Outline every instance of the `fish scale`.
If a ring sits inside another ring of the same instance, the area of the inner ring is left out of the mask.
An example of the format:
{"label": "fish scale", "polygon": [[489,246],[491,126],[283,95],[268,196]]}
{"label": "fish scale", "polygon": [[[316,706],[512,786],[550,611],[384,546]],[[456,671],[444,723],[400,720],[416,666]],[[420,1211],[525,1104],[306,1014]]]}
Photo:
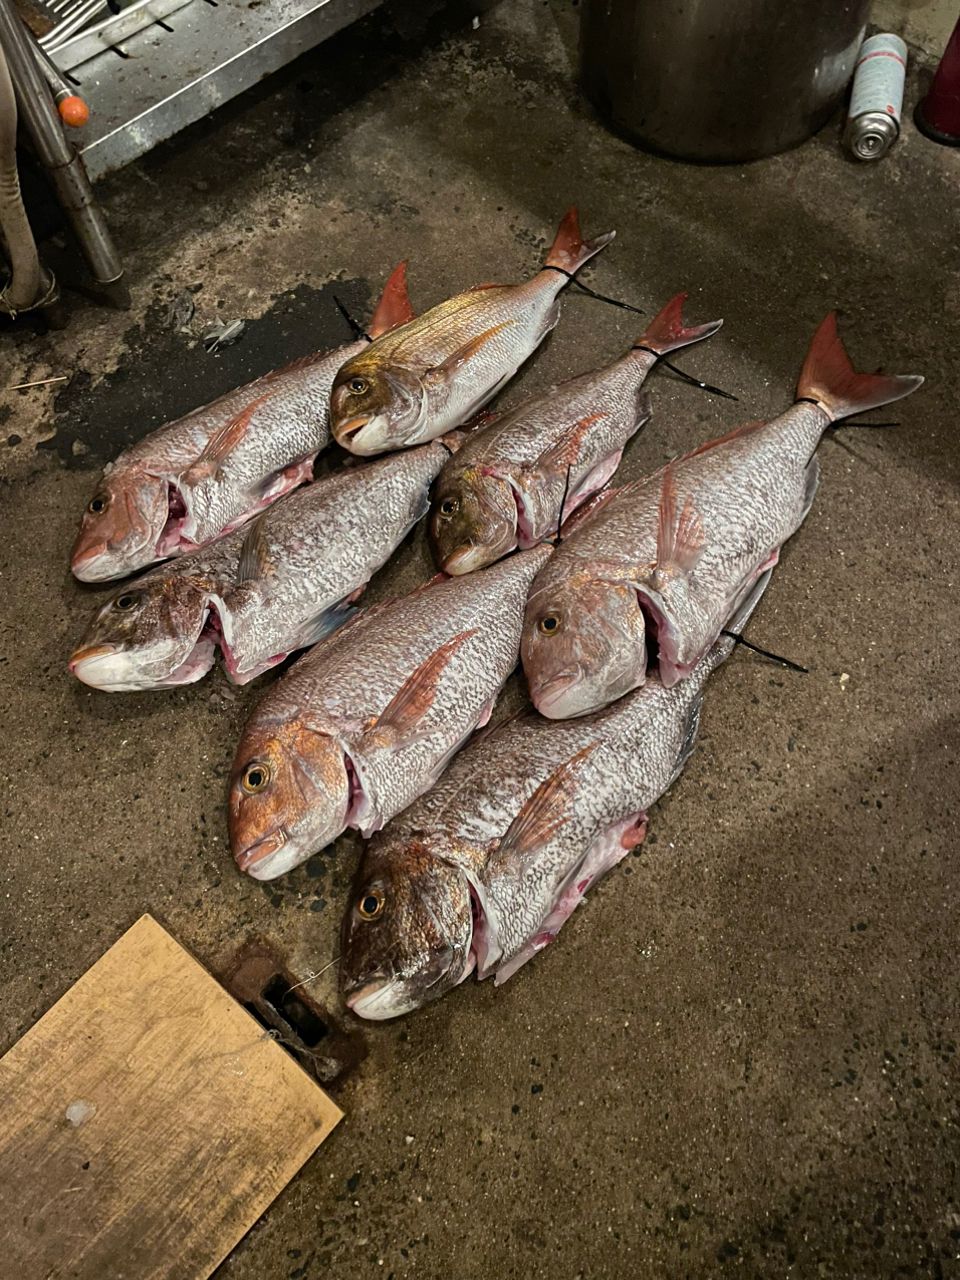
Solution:
{"label": "fish scale", "polygon": [[[169,556],[184,554],[232,529],[310,478],[315,455],[329,443],[329,396],[338,367],[364,349],[368,342],[359,340],[338,349],[306,356],[232,391],[213,402],[149,433],[105,468],[96,493],[84,513],[71,556],[71,569],[80,580],[100,581],[123,576]],[[389,278],[370,324],[370,335],[380,334],[412,317],[406,290],[406,263],[400,263]]]}
{"label": "fish scale", "polygon": [[630,351],[606,367],[575,377],[520,405],[469,436],[457,456],[445,466],[435,488],[430,529],[438,564],[447,572],[464,573],[491,562],[517,545],[527,547],[555,534],[561,516],[568,517],[608,482],[620,461],[625,445],[650,417],[648,403],[642,389],[648,375],[662,354],[708,338],[720,328],[722,320],[688,328],[681,313],[687,294],[678,294],[661,309]]}
{"label": "fish scale", "polygon": [[[261,878],[273,878],[314,852],[350,823],[368,834],[405,808],[433,782],[464,739],[488,717],[497,694],[516,665],[524,602],[530,582],[551,551],[547,547],[522,553],[470,578],[445,580],[362,613],[342,631],[330,636],[291,669],[254,710],[238,750],[232,786],[234,853],[242,867]],[[316,760],[328,748],[349,762],[363,801],[352,813],[325,820],[324,805],[335,805],[330,786],[305,791],[302,779],[317,771]],[[388,708],[413,678],[446,645],[449,651],[435,678],[431,678],[413,724],[393,732]],[[277,781],[293,766],[301,780],[291,790],[289,802],[275,808],[269,796],[243,796],[240,780],[262,760]],[[277,744],[289,740],[291,725],[308,735],[309,752],[300,759],[281,758]],[[271,834],[267,827],[283,829],[283,842],[271,860],[252,861],[248,851]],[[321,823],[325,837],[319,845],[312,834]]]}
{"label": "fish scale", "polygon": [[264,497],[264,477],[271,477],[297,462],[306,460],[312,465],[313,459],[329,442],[328,400],[336,373],[344,362],[367,347],[363,339],[328,353],[320,354],[246,389],[246,398],[238,413],[264,395],[263,402],[254,409],[240,443],[228,453],[213,475],[192,479],[190,466],[178,476],[178,484],[187,512],[181,532],[190,542],[203,543],[251,515],[274,496],[270,489]]}
{"label": "fish scale", "polygon": [[[549,722],[534,712],[524,713],[461,754],[424,800],[410,810],[383,839],[389,840],[416,829],[439,857],[464,870],[483,890],[496,919],[504,960],[516,955],[541,925],[563,884],[595,839],[616,822],[650,808],[674,779],[692,708],[698,705],[708,675],[730,652],[734,642],[725,640],[698,666],[695,676],[668,691],[656,680],[601,713],[564,722]],[[520,857],[499,866],[489,843],[503,837],[523,805],[557,768],[582,750],[595,745],[596,749],[577,770],[568,819],[525,865]]]}
{"label": "fish scale", "polygon": [[314,627],[328,628],[331,613],[352,593],[363,588],[428,509],[430,485],[450,453],[442,443],[434,442],[421,448],[343,470],[322,479],[265,513],[249,535],[265,566],[247,581],[241,581],[223,601],[221,616],[228,670],[240,682],[253,678],[283,654],[317,640]]}
{"label": "fish scale", "polygon": [[[519,470],[536,465],[550,448],[560,446],[569,438],[571,427],[588,416],[596,415],[599,421],[587,431],[570,465],[570,493],[574,493],[597,464],[619,453],[644,420],[642,384],[657,358],[645,352],[632,352],[607,369],[569,381],[536,401],[518,407],[475,439],[467,441],[461,456],[451,463],[438,488],[444,488],[443,481],[473,466],[486,466],[520,481]],[[566,467],[558,467],[550,473],[541,470],[522,487],[529,496],[530,544],[553,533],[566,480]]]}
{"label": "fish scale", "polygon": [[437,766],[481,717],[516,664],[519,629],[527,587],[550,552],[548,548],[514,558],[491,573],[462,584],[454,581],[440,583],[360,620],[341,637],[333,636],[321,652],[301,662],[296,678],[283,692],[288,713],[295,699],[319,712],[308,717],[312,728],[352,741],[351,727],[379,715],[408,675],[452,634],[477,631],[459,652],[440,683],[434,703],[418,729],[416,739],[399,751],[377,751],[359,765],[376,796],[377,825],[407,806],[423,788],[422,778],[432,778]]}
{"label": "fish scale", "polygon": [[530,280],[516,285],[489,285],[471,289],[443,302],[371,343],[367,349],[343,365],[336,378],[331,398],[331,429],[335,439],[353,453],[368,455],[412,446],[460,426],[488,402],[531,354],[560,319],[559,295],[578,270],[613,238],[613,232],[589,242],[582,240],[576,209],[571,209],[563,220],[542,270]]}
{"label": "fish scale", "polygon": [[[432,789],[371,840],[364,851],[343,928],[341,986],[348,1004],[358,1015],[380,1019],[407,1012],[464,980],[476,963],[479,978],[495,975],[498,986],[553,938],[592,884],[643,838],[636,826],[681,772],[695,741],[704,686],[735,645],[724,637],[704,656],[688,680],[667,689],[655,678],[601,713],[563,722],[549,721],[528,710],[466,746]],[[528,848],[511,844],[511,834],[544,790],[568,769],[552,827],[540,828]],[[766,574],[744,605],[736,623],[743,626],[770,578]],[[384,903],[378,914],[360,915],[359,907],[367,901]],[[468,881],[474,903],[472,913],[460,877]]]}
{"label": "fish scale", "polygon": [[[449,453],[444,443],[435,442],[421,448],[335,472],[272,505],[250,529],[243,528],[145,574],[118,590],[95,616],[70,664],[77,677],[94,687],[116,691],[165,687],[198,679],[212,666],[218,641],[231,679],[241,684],[279,662],[287,653],[312,643],[348,618],[347,598],[361,591],[427,509],[430,485]],[[135,610],[118,612],[115,601],[133,593],[137,598]],[[214,616],[220,629],[215,637],[209,633]]]}
{"label": "fish scale", "polygon": [[[762,565],[800,525],[812,500],[820,469],[812,453],[830,419],[818,406],[801,404],[757,431],[669,464],[679,509],[689,497],[703,523],[704,550],[690,574],[669,583],[659,593],[683,640],[671,660],[684,667],[695,661],[722,628],[745,590],[749,588]],[[531,591],[529,610],[531,617],[562,593],[568,576],[581,571],[601,576],[612,565],[618,574],[634,573],[637,583],[646,582],[657,561],[657,519],[663,488],[663,470],[617,493],[605,507],[563,541],[556,558],[545,567]]]}
{"label": "fish scale", "polygon": [[816,331],[800,374],[795,405],[772,421],[750,423],[671,462],[654,475],[602,496],[591,515],[569,534],[533,586],[528,603],[521,650],[532,700],[541,713],[557,719],[593,712],[642,683],[652,663],[666,686],[686,677],[717,636],[759,575],[777,563],[782,545],[800,527],[812,504],[820,475],[815,450],[826,427],[844,417],[906,397],[922,384],[922,377],[857,373],[838,336],[835,313],[830,313]]}

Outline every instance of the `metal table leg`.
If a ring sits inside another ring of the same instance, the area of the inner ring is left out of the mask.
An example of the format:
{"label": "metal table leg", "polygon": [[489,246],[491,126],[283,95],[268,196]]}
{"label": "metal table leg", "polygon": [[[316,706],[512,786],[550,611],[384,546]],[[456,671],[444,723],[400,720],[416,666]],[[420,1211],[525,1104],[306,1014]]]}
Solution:
{"label": "metal table leg", "polygon": [[123,268],[102,213],[94,195],[82,161],[66,138],[49,89],[41,73],[30,43],[30,37],[11,0],[0,0],[0,37],[14,84],[21,116],[29,132],[41,163],[49,173],[61,205],[72,226],[94,280],[116,305],[129,306],[129,293],[122,279]]}

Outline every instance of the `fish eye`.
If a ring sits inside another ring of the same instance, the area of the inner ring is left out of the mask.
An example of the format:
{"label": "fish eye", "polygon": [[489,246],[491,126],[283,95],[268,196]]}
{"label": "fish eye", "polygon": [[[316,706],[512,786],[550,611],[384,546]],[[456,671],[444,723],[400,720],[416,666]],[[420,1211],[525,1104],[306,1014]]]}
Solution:
{"label": "fish eye", "polygon": [[440,513],[445,516],[453,516],[459,509],[460,504],[458,498],[446,498],[440,504]]}
{"label": "fish eye", "polygon": [[271,775],[270,767],[264,762],[255,762],[247,767],[241,779],[241,788],[248,794],[255,794],[261,791],[268,785]]}
{"label": "fish eye", "polygon": [[538,625],[540,632],[546,635],[551,635],[557,632],[561,626],[559,616],[555,613],[548,613],[541,618]]}
{"label": "fish eye", "polygon": [[88,503],[88,511],[93,514],[102,514],[106,509],[110,499],[105,495],[98,494]]}
{"label": "fish eye", "polygon": [[138,603],[140,599],[140,592],[125,592],[117,597],[113,602],[113,606],[116,610],[124,612],[132,610]]}
{"label": "fish eye", "polygon": [[373,921],[380,917],[385,909],[386,901],[383,893],[378,890],[372,890],[362,895],[357,904],[358,913],[364,921]]}
{"label": "fish eye", "polygon": [[363,395],[369,388],[369,384],[366,379],[359,377],[353,377],[348,384],[349,390],[356,395]]}

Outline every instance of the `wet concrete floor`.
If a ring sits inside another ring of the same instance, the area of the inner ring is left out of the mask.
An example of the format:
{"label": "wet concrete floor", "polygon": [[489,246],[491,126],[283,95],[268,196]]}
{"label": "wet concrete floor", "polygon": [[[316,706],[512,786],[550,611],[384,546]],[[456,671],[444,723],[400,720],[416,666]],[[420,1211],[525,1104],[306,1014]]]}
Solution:
{"label": "wet concrete floor", "polygon": [[[650,313],[682,287],[693,320],[725,317],[723,333],[678,363],[741,396],[739,405],[707,396],[660,372],[650,383],[656,416],[630,449],[621,474],[632,479],[705,438],[787,406],[809,336],[829,307],[842,308],[844,337],[859,368],[925,373],[928,385],[893,413],[898,430],[844,433],[822,445],[823,484],[752,625],[752,638],[811,667],[802,677],[738,653],[712,681],[700,745],[681,780],[653,814],[647,843],[589,896],[553,946],[500,990],[473,982],[405,1021],[360,1029],[369,1056],[333,1090],[348,1118],[221,1269],[232,1280],[377,1277],[472,1280],[709,1276],[953,1276],[960,1263],[958,909],[958,479],[958,157],[907,131],[890,158],[858,167],[838,149],[836,124],[796,152],[745,167],[694,168],[641,154],[606,131],[573,88],[576,10],[524,0],[467,23],[401,35],[376,16],[102,187],[129,268],[134,307],[122,315],[70,298],[70,327],[47,335],[0,333],[0,385],[66,374],[70,384],[0,396],[2,844],[0,875],[0,1048],[7,1048],[145,910],[218,972],[251,932],[274,938],[301,977],[331,960],[357,847],[350,838],[271,886],[240,879],[227,855],[223,792],[235,741],[259,686],[233,690],[220,673],[193,688],[153,695],[101,695],[72,682],[63,664],[99,594],[71,581],[66,553],[100,467],[126,442],[229,386],[312,349],[346,340],[332,294],[362,312],[394,262],[408,256],[413,300],[422,308],[471,283],[531,273],[566,205],[578,202],[588,231],[619,230],[588,279]],[[504,403],[615,356],[644,324],[641,318],[571,295],[554,337],[503,395]],[[375,597],[417,583],[431,571],[420,533],[374,583]],[[250,322],[240,344],[212,357],[197,340],[205,322],[240,317]],[[192,333],[170,327],[169,304],[184,289],[196,290]],[[318,1000],[337,1010],[333,968],[310,984]]]}

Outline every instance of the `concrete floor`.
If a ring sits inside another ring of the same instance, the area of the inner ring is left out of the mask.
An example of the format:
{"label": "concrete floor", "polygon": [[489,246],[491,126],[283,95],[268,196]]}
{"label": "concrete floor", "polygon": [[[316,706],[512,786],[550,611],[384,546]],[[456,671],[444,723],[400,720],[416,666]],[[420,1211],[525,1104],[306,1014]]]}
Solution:
{"label": "concrete floor", "polygon": [[[345,334],[329,296],[335,291],[361,310],[394,261],[409,255],[413,300],[424,307],[477,280],[519,278],[533,269],[564,207],[577,200],[589,231],[619,230],[590,279],[651,312],[678,289],[689,288],[692,319],[727,318],[723,333],[679,362],[740,395],[740,405],[710,398],[662,373],[652,381],[656,415],[620,473],[630,479],[702,439],[787,406],[809,336],[828,307],[843,308],[845,337],[859,367],[925,373],[928,386],[893,413],[901,428],[823,442],[823,486],[752,624],[753,639],[810,665],[800,677],[739,654],[715,677],[700,745],[683,778],[654,813],[646,845],[592,894],[552,948],[499,991],[472,983],[401,1023],[364,1028],[368,1059],[334,1091],[348,1118],[222,1268],[229,1280],[368,1276],[446,1280],[709,1276],[955,1276],[960,1274],[960,1000],[958,996],[958,596],[958,155],[927,143],[911,129],[883,163],[857,167],[838,149],[835,125],[794,153],[743,168],[690,168],[640,154],[606,132],[571,88],[575,10],[522,0],[468,25],[407,44],[376,19],[344,35],[278,80],[106,184],[102,192],[129,266],[135,306],[124,316],[71,300],[71,327],[45,337],[0,333],[2,384],[67,373],[70,386],[0,396],[3,630],[0,642],[3,812],[0,894],[0,1049],[11,1045],[141,912],[150,910],[211,968],[221,970],[248,932],[272,936],[304,976],[331,960],[357,845],[348,840],[273,886],[242,880],[228,860],[222,798],[234,742],[258,689],[232,690],[220,675],[186,691],[140,696],[95,694],[67,677],[64,661],[98,595],[71,581],[65,557],[100,465],[125,442],[229,385]],[[643,321],[590,300],[570,296],[558,332],[504,396],[506,402],[619,353]],[[248,317],[244,341],[215,358],[166,323],[169,300],[194,286],[199,319]],[[420,580],[429,569],[419,536],[375,585],[380,594]],[[321,1002],[336,1005],[333,969],[311,984]]]}

